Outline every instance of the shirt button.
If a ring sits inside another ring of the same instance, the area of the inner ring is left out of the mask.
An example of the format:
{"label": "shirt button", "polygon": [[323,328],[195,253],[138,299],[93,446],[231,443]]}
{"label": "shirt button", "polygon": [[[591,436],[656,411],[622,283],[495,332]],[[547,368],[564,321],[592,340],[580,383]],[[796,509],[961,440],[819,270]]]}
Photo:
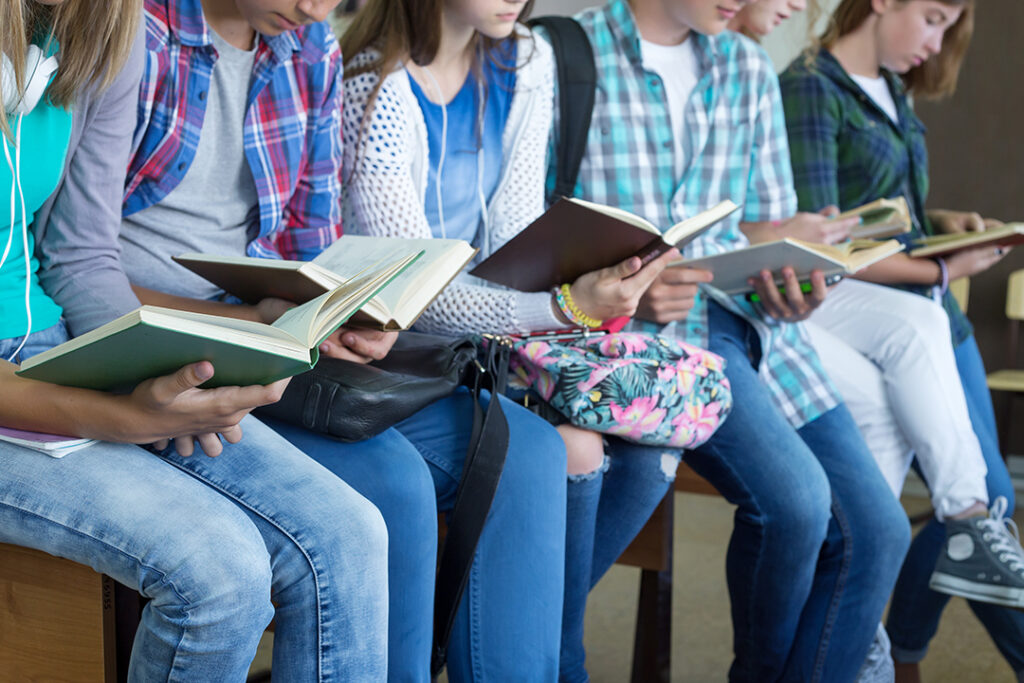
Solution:
{"label": "shirt button", "polygon": [[662,143],[663,148],[670,148],[674,145],[673,144],[672,140],[667,140]]}
{"label": "shirt button", "polygon": [[185,170],[186,166],[185,162],[180,162],[177,166],[177,170],[180,172]]}
{"label": "shirt button", "polygon": [[658,88],[660,85],[660,81],[654,78],[650,78],[649,83],[650,87],[654,88]]}
{"label": "shirt button", "polygon": [[200,91],[198,94],[198,98],[200,101],[204,101],[206,99],[207,91]]}

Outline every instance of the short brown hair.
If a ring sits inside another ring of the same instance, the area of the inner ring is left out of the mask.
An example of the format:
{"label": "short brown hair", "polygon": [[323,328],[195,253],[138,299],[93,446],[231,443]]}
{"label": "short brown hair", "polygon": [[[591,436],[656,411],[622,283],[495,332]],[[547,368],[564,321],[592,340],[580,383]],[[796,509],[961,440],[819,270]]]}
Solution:
{"label": "short brown hair", "polygon": [[[920,65],[913,68],[901,76],[909,91],[916,96],[931,99],[936,99],[952,95],[956,88],[961,66],[973,33],[974,21],[974,0],[937,0],[947,5],[962,8],[962,13],[956,22],[945,31],[940,52]],[[871,0],[842,0],[831,16],[827,29],[819,39],[820,46],[829,49],[841,37],[855,30],[874,13]],[[915,0],[896,0],[903,3]]]}
{"label": "short brown hair", "polygon": [[[57,106],[68,107],[83,87],[94,84],[105,87],[115,78],[131,51],[142,10],[142,0],[68,0],[56,6],[43,5],[32,0],[0,0],[0,51],[9,57],[14,67],[15,79],[19,92],[25,83],[24,65],[28,46],[33,38],[52,34],[60,47],[60,66],[47,92],[47,100]],[[10,133],[6,112],[0,110],[0,131],[9,137]]]}

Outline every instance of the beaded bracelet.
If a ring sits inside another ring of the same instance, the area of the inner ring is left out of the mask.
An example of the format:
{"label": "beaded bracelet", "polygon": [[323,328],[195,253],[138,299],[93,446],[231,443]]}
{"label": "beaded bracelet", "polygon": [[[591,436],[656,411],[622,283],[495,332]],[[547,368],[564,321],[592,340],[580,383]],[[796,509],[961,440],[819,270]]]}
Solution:
{"label": "beaded bracelet", "polygon": [[563,284],[557,288],[553,292],[557,304],[562,313],[574,324],[590,328],[596,328],[602,325],[603,321],[587,315],[578,307],[572,297],[569,284]]}

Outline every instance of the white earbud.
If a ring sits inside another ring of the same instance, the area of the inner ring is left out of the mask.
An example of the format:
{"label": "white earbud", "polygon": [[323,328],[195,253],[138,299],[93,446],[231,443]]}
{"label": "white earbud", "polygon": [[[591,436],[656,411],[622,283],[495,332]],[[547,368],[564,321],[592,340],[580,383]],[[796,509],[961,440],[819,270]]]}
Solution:
{"label": "white earbud", "polygon": [[58,60],[56,56],[45,57],[42,49],[35,45],[29,45],[26,57],[26,81],[22,92],[18,92],[12,61],[4,54],[0,54],[0,82],[2,82],[2,95],[4,110],[9,114],[26,114],[32,111],[42,98],[52,75],[58,69]]}

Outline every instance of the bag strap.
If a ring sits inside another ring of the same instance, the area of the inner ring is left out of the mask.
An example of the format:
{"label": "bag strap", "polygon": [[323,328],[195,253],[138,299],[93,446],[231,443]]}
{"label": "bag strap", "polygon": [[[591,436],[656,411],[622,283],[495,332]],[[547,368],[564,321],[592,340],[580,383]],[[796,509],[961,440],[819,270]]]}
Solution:
{"label": "bag strap", "polygon": [[591,44],[582,26],[573,18],[562,16],[543,16],[528,20],[528,26],[545,28],[553,50],[556,64],[559,94],[559,124],[557,133],[558,147],[556,151],[556,179],[553,198],[573,196],[581,162],[585,152],[595,98],[597,75]]}
{"label": "bag strap", "polygon": [[[468,382],[473,396],[474,423],[461,478],[440,557],[435,590],[434,623],[434,643],[431,665],[432,674],[435,678],[445,665],[450,637],[461,598],[467,585],[477,545],[487,519],[506,459],[510,436],[508,424],[498,397],[504,393],[510,351],[506,344],[488,343],[485,365],[476,364]],[[481,391],[486,388],[491,393],[486,412],[480,405]]]}

